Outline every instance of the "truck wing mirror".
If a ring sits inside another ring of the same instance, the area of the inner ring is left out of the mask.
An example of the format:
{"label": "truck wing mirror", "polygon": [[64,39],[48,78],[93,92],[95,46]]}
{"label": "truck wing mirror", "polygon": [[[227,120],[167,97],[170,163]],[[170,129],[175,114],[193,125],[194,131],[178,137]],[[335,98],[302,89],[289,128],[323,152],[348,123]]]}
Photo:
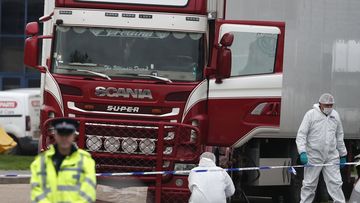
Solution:
{"label": "truck wing mirror", "polygon": [[221,39],[220,44],[223,46],[228,47],[232,45],[234,39],[234,35],[231,33],[225,33]]}
{"label": "truck wing mirror", "polygon": [[26,29],[26,34],[31,36],[29,36],[25,41],[24,52],[24,62],[25,66],[37,69],[38,70],[43,73],[46,72],[46,68],[42,66],[40,66],[39,53],[39,41],[40,37],[38,35],[39,30],[39,26],[37,22],[31,22],[27,24]]}
{"label": "truck wing mirror", "polygon": [[220,44],[221,45],[218,49],[217,58],[216,77],[216,83],[222,83],[222,79],[226,78],[230,78],[231,74],[232,56],[231,51],[228,47],[232,45],[234,39],[234,35],[230,33],[225,33],[221,39]]}
{"label": "truck wing mirror", "polygon": [[25,31],[26,35],[35,36],[33,35],[38,35],[39,31],[39,26],[38,22],[31,22],[27,24],[26,27]]}

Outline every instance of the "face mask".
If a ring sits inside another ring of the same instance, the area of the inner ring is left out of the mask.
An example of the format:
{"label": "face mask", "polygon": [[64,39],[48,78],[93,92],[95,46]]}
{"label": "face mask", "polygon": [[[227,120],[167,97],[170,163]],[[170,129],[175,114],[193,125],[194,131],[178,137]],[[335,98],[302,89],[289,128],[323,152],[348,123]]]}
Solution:
{"label": "face mask", "polygon": [[324,114],[328,115],[332,112],[333,108],[323,108],[323,110]]}

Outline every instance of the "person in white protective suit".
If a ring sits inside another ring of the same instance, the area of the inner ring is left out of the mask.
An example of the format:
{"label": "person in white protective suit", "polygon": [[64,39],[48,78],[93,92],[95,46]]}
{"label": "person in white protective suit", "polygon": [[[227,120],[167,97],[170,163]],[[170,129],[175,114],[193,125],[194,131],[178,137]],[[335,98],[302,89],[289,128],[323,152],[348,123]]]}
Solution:
{"label": "person in white protective suit", "polygon": [[[200,157],[199,166],[192,169],[189,175],[188,180],[189,184],[188,186],[191,192],[189,203],[226,203],[226,198],[231,196],[235,193],[235,188],[233,183],[229,175],[223,168],[217,167],[215,163],[216,159],[214,154],[209,152],[204,152]],[[211,170],[208,172],[195,172],[198,170]]]}
{"label": "person in white protective suit", "polygon": [[302,164],[341,164],[337,165],[322,167],[305,167],[303,185],[301,189],[301,203],[312,203],[313,199],[314,199],[320,173],[322,170],[328,192],[335,203],[345,203],[345,198],[342,189],[342,180],[340,172],[340,167],[343,167],[346,160],[347,151],[344,142],[344,134],[343,129],[339,115],[333,108],[334,103],[334,98],[331,94],[325,93],[319,98],[319,104],[315,104],[312,109],[306,113],[300,126],[298,132],[296,139],[296,143]]}

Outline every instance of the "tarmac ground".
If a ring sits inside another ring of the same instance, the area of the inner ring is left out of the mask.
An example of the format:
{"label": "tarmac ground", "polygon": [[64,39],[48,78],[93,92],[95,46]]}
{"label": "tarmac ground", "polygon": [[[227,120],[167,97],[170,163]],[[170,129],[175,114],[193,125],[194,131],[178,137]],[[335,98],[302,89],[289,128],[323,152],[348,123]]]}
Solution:
{"label": "tarmac ground", "polygon": [[[0,196],[2,200],[6,200],[7,203],[30,203],[30,191],[29,178],[0,178]],[[135,191],[125,191],[127,190],[117,191],[116,189],[102,188],[98,186],[97,191],[97,196],[100,197],[112,196],[112,198],[119,199],[123,199],[123,201],[115,201],[118,202],[130,202],[126,200],[134,199],[132,198]],[[249,197],[249,201],[252,203],[271,203],[273,202],[271,198],[261,197]],[[28,174],[30,171],[0,171],[0,174]],[[97,203],[108,203],[114,201],[97,201]],[[243,202],[237,201],[232,201],[232,203],[241,203]]]}
{"label": "tarmac ground", "polygon": [[[30,203],[30,185],[28,184],[0,184],[0,195],[2,199],[2,200],[6,200],[7,203],[20,203],[18,202],[25,203]],[[261,199],[263,198],[251,201],[253,203],[271,203],[272,201],[268,199]],[[98,203],[102,202],[98,201]]]}

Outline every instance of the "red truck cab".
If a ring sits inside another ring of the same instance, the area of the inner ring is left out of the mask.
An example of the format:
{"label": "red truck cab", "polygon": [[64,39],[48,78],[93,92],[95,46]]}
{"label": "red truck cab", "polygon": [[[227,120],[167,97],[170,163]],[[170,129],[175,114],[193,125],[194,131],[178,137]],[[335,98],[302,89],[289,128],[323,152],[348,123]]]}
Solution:
{"label": "red truck cab", "polygon": [[[54,6],[45,18],[44,36],[38,36],[38,23],[30,23],[27,27],[28,38],[25,44],[25,64],[42,72],[43,107],[41,112],[42,134],[42,146],[44,150],[51,141],[51,130],[48,125],[50,120],[55,117],[74,117],[80,121],[79,134],[77,144],[91,153],[96,162],[97,172],[159,171],[184,170],[193,167],[198,161],[199,154],[204,151],[206,146],[219,146],[226,147],[239,146],[258,132],[277,130],[279,126],[284,30],[284,23],[273,22],[232,21],[208,19],[207,1],[201,0],[70,0],[56,0]],[[141,185],[149,188],[149,198],[154,197],[157,202],[165,202],[176,201],[175,196],[181,202],[188,197],[187,176],[159,175],[157,176],[140,176]],[[45,44],[42,50],[42,63],[39,59],[39,40]]]}

